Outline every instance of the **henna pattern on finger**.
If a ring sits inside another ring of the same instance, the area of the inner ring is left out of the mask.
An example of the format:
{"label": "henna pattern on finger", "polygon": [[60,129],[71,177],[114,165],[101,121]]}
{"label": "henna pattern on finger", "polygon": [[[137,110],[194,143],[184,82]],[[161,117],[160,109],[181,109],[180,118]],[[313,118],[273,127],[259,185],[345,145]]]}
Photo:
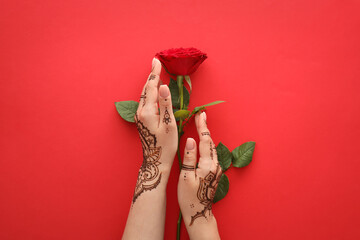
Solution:
{"label": "henna pattern on finger", "polygon": [[143,103],[142,106],[146,105],[145,104],[146,95],[141,95],[140,98],[140,102],[142,98],[143,99]]}
{"label": "henna pattern on finger", "polygon": [[202,132],[201,135],[203,136],[207,135],[210,136],[210,132]]}
{"label": "henna pattern on finger", "polygon": [[171,124],[171,118],[169,113],[167,109],[167,106],[165,109],[164,115],[163,122],[168,125],[170,122]]}
{"label": "henna pattern on finger", "polygon": [[208,213],[210,217],[211,213],[212,205],[213,201],[220,178],[222,174],[221,168],[220,167],[218,163],[215,173],[211,172],[211,171],[203,178],[200,177],[200,183],[197,194],[197,197],[202,205],[204,205],[204,209],[202,211],[198,212],[193,216],[191,216],[191,221],[189,225],[191,226],[197,218],[202,217],[207,218],[206,214]]}
{"label": "henna pattern on finger", "polygon": [[139,132],[140,138],[142,144],[143,156],[143,162],[138,174],[138,177],[133,198],[133,205],[136,200],[142,193],[146,191],[150,191],[158,186],[161,180],[162,173],[160,172],[158,167],[161,163],[159,160],[161,156],[161,146],[156,147],[157,141],[156,136],[150,132],[138,118],[137,114],[135,114],[135,120],[138,132]]}
{"label": "henna pattern on finger", "polygon": [[182,165],[182,170],[189,171],[195,171],[195,167],[191,165],[182,164],[184,165]]}
{"label": "henna pattern on finger", "polygon": [[210,156],[213,161],[214,159],[214,151],[216,156],[217,153],[216,150],[216,147],[214,143],[212,142],[210,142]]}
{"label": "henna pattern on finger", "polygon": [[148,81],[153,80],[157,77],[156,76],[155,74],[151,74],[148,79]]}
{"label": "henna pattern on finger", "polygon": [[146,101],[146,90],[147,90],[145,86],[144,92],[145,93],[140,96],[140,101],[143,100],[142,108],[143,106],[144,108]]}

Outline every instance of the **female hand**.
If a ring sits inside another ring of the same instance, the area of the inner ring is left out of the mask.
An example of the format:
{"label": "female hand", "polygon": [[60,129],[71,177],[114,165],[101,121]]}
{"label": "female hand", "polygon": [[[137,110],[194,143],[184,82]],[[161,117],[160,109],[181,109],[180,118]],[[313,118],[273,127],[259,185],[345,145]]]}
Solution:
{"label": "female hand", "polygon": [[139,172],[138,179],[133,199],[133,204],[139,196],[146,191],[156,188],[161,181],[167,182],[168,176],[176,153],[178,140],[177,135],[177,128],[172,109],[171,97],[169,89],[166,84],[159,87],[161,68],[161,64],[159,60],[154,57],[152,64],[152,70],[142,91],[138,109],[135,115],[135,122],[141,139],[143,154],[143,162]]}
{"label": "female hand", "polygon": [[207,127],[205,111],[202,113],[196,115],[195,120],[197,129],[200,139],[199,149],[200,153],[200,158],[198,163],[198,167],[196,167],[197,161],[197,151],[195,139],[188,138],[186,144],[182,168],[179,179],[178,188],[178,200],[185,224],[191,239],[220,239],[217,228],[216,220],[212,212],[212,204],[216,189],[222,173],[221,168],[218,162],[215,145],[210,137],[210,133]]}
{"label": "female hand", "polygon": [[166,204],[166,187],[172,164],[176,153],[178,140],[177,135],[177,127],[173,113],[170,93],[169,88],[165,85],[159,86],[161,67],[160,61],[154,58],[152,64],[152,70],[142,91],[138,109],[135,115],[135,121],[139,134],[142,145],[143,158],[143,162],[140,168],[131,207],[122,239],[163,239],[164,235]]}

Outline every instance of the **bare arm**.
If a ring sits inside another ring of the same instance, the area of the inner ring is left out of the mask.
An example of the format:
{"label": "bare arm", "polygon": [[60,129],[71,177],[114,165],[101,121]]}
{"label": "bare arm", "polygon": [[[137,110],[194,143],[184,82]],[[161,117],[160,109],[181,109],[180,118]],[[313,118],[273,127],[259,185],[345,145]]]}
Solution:
{"label": "bare arm", "polygon": [[[173,115],[170,92],[166,85],[159,86],[159,78],[161,70],[161,64],[157,59],[153,59],[152,70],[144,87],[140,98],[139,107],[135,116],[135,120],[142,145],[143,157],[143,162],[140,168],[132,202],[123,236],[123,240],[130,239],[164,239],[164,231],[166,204],[166,188],[172,164],[176,153],[177,145],[177,129],[175,120]],[[158,108],[159,103],[160,114]]]}
{"label": "bare arm", "polygon": [[218,240],[220,238],[215,217],[212,212],[212,204],[216,189],[222,173],[221,168],[218,162],[215,146],[210,136],[210,133],[207,127],[205,112],[196,115],[195,122],[200,139],[199,148],[200,158],[198,163],[198,167],[196,167],[197,161],[197,149],[195,140],[191,138],[187,139],[184,156],[182,169],[180,174],[178,186],[178,198],[185,225],[191,240],[214,240]]}

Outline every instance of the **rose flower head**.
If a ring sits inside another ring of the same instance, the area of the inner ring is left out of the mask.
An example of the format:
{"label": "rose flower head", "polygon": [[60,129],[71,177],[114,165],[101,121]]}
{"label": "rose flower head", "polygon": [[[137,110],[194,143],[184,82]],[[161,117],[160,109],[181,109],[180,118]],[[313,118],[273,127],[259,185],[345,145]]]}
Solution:
{"label": "rose flower head", "polygon": [[197,49],[192,47],[190,48],[174,48],[162,51],[156,54],[156,58],[160,60],[170,74],[179,75],[189,75],[196,71],[200,65],[207,57],[206,53],[204,53]]}

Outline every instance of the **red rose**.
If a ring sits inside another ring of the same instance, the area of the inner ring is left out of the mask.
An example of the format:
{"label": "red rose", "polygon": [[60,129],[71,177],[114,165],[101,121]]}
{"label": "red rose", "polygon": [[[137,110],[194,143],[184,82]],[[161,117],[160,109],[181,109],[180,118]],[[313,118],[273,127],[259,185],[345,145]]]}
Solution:
{"label": "red rose", "polygon": [[197,70],[199,66],[207,57],[206,53],[204,53],[199,50],[195,48],[174,48],[162,51],[156,54],[156,56],[162,63],[165,67],[169,73],[177,75],[189,75]]}

